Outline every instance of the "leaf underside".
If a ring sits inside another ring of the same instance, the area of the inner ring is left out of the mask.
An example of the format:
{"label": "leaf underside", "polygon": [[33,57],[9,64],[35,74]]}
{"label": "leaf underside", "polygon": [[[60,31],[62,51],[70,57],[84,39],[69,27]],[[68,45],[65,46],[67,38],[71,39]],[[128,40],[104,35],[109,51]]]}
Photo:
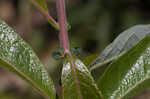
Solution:
{"label": "leaf underside", "polygon": [[93,61],[90,65],[92,66],[98,63],[100,63],[112,58],[113,57],[118,56],[123,53],[124,53],[130,49],[134,46],[141,40],[148,35],[150,35],[150,25],[137,25],[133,27],[132,27],[129,29],[123,32],[110,44],[106,47],[102,53],[100,53],[100,56],[96,58],[97,59]]}
{"label": "leaf underside", "polygon": [[[72,67],[70,63],[69,59],[66,59],[66,60],[63,67],[61,81],[62,79],[63,95],[63,99],[101,99],[101,95],[90,73],[84,64],[78,59],[76,59],[74,60],[76,72],[77,74],[78,85],[77,86],[76,83],[75,78],[76,78],[73,72]],[[80,91],[79,90],[77,87],[78,86],[80,87]],[[80,97],[81,94],[82,98]],[[80,93],[80,95],[78,94]]]}
{"label": "leaf underside", "polygon": [[36,55],[32,50],[28,44],[11,28],[4,22],[0,20],[0,66],[5,68],[14,73],[26,81],[34,88],[38,90],[44,96],[48,99],[55,99],[56,92],[55,91],[54,85],[47,72]]}
{"label": "leaf underside", "polygon": [[149,88],[150,88],[150,49],[150,36],[147,36],[135,46],[118,59],[111,64],[106,71],[102,76],[98,83],[98,86],[102,92],[104,99],[129,99],[130,97],[135,95]]}

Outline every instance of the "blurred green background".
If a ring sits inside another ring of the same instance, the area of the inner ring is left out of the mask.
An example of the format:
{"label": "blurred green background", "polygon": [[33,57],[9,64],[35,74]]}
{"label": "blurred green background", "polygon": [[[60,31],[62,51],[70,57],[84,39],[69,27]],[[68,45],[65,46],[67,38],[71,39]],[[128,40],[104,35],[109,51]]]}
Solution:
{"label": "blurred green background", "polygon": [[[97,53],[99,54],[117,35],[126,29],[133,26],[137,24],[150,24],[150,0],[66,0],[67,19],[72,27],[70,32],[69,30],[69,38],[71,43],[71,47],[78,47],[82,49],[82,54],[81,52],[80,58],[82,59],[89,55]],[[58,92],[57,94],[60,95],[61,91],[60,84],[60,79],[61,69],[62,65],[60,61],[57,61],[52,58],[52,53],[59,47],[59,43],[58,32],[48,24],[47,20],[42,16],[38,10],[33,7],[29,0],[0,0],[0,19],[4,20],[18,32],[22,37],[24,39],[30,44],[39,57],[42,62],[48,70],[54,81]],[[6,70],[0,67],[0,99],[44,99],[36,92],[26,83],[19,78],[14,75]],[[55,0],[47,0],[50,15],[57,20],[57,16]],[[134,98],[137,99],[150,99],[149,91],[147,91]]]}

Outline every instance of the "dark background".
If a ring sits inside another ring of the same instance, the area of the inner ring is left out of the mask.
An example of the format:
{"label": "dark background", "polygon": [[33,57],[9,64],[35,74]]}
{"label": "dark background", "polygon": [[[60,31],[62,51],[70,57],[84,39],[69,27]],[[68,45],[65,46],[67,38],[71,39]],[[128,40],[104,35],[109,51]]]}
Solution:
{"label": "dark background", "polygon": [[[69,31],[69,36],[71,47],[77,47],[81,48],[84,53],[80,54],[81,58],[83,58],[89,55],[97,53],[99,54],[104,49],[106,45],[113,41],[116,36],[123,31],[128,28],[138,24],[150,24],[150,0],[66,0],[67,15],[68,23],[70,23],[72,27],[71,31]],[[40,14],[38,10],[33,7],[29,0],[0,0],[0,19],[4,20],[19,33],[22,37],[24,39],[30,44],[39,57],[42,62],[46,67],[56,84],[57,89],[60,89],[58,84],[60,77],[59,79],[61,65],[60,61],[57,61],[52,58],[52,54],[56,49],[59,45],[58,32],[48,24],[47,20]],[[2,68],[0,68],[0,99],[44,99],[42,97],[23,81],[21,80],[13,74]],[[55,0],[47,0],[48,5],[49,9],[50,15],[57,20],[56,15],[57,17]],[[148,90],[135,98],[136,99],[149,99],[150,95],[148,95]]]}

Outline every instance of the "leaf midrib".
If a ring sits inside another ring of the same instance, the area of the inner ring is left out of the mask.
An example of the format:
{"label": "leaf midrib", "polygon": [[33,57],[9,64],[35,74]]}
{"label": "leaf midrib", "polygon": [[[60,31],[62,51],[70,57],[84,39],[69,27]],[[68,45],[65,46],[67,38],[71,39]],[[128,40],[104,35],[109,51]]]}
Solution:
{"label": "leaf midrib", "polygon": [[[32,81],[32,79],[31,79],[23,73],[23,72],[16,68],[16,67],[6,60],[0,57],[0,61],[1,60],[5,63],[9,65],[11,67],[18,73],[22,76],[28,81],[36,88],[42,93],[39,94],[44,94],[42,95],[46,98],[44,99],[49,99],[49,97],[37,84]],[[37,90],[37,92],[38,92],[38,91]]]}
{"label": "leaf midrib", "polygon": [[133,86],[128,89],[125,93],[121,95],[118,99],[121,99],[130,92],[133,90],[131,89],[137,88],[135,87],[139,85],[146,80],[150,79],[150,77],[144,77],[146,78],[137,82],[139,83],[137,83]]}

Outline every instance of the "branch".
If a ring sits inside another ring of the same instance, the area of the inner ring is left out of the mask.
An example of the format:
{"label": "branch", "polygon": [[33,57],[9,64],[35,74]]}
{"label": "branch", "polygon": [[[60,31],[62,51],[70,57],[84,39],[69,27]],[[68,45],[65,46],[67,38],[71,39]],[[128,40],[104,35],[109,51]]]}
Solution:
{"label": "branch", "polygon": [[35,0],[31,0],[32,4],[45,16],[50,24],[57,30],[59,30],[59,25],[58,24],[47,12],[42,8],[41,7],[38,3],[35,2]]}
{"label": "branch", "polygon": [[57,6],[58,18],[60,30],[59,36],[60,34],[60,41],[61,45],[64,49],[64,51],[65,55],[69,57],[71,63],[72,69],[75,79],[75,81],[77,88],[80,99],[83,99],[82,96],[79,84],[77,73],[75,67],[75,66],[72,55],[70,51],[69,43],[68,36],[67,26],[66,15],[65,8],[65,4],[64,0],[57,0]]}
{"label": "branch", "polygon": [[60,30],[60,41],[61,45],[64,49],[65,53],[68,52],[69,52],[69,45],[68,34],[67,27],[66,16],[65,12],[66,14],[65,9],[65,5],[64,0],[57,0],[57,7],[58,19]]}

